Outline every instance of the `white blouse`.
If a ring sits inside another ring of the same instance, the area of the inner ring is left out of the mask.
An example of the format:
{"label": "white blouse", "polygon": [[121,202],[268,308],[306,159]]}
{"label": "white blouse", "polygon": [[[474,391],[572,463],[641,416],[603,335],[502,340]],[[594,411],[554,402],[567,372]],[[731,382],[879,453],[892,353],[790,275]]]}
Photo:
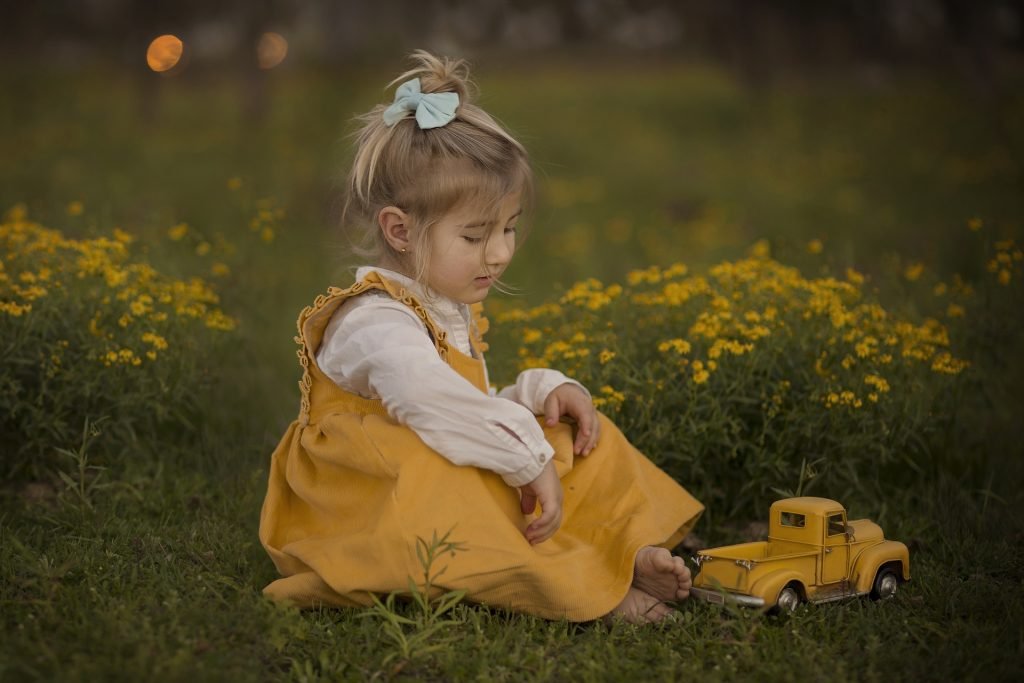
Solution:
{"label": "white blouse", "polygon": [[[553,451],[534,415],[543,413],[544,401],[552,390],[566,381],[586,389],[557,370],[533,368],[520,373],[515,384],[485,396],[440,358],[424,324],[410,308],[380,291],[372,290],[344,302],[332,316],[315,357],[319,368],[342,389],[370,399],[381,399],[390,417],[414,430],[425,443],[457,465],[481,467],[498,473],[509,486],[521,486],[537,478]],[[434,322],[448,333],[448,342],[465,355],[473,355],[470,344],[470,307],[438,295],[429,296],[417,282],[399,273],[375,267],[362,267],[355,272],[358,281],[375,269],[380,275],[409,289],[423,305]]]}

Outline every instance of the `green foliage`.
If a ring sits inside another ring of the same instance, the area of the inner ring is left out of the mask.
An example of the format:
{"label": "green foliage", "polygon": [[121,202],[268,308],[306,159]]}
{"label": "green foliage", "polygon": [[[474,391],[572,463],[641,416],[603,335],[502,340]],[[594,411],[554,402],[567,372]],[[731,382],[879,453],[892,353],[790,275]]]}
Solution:
{"label": "green foliage", "polygon": [[0,225],[0,374],[0,446],[5,452],[0,479],[38,477],[57,464],[61,449],[76,442],[78,431],[105,416],[115,444],[135,444],[142,434],[151,439],[164,426],[187,431],[195,429],[199,391],[212,377],[207,360],[226,332],[233,330],[236,323],[219,309],[217,294],[199,278],[180,280],[167,277],[131,253],[132,236],[115,229],[114,238],[72,239],[26,219],[23,207],[15,207]]}

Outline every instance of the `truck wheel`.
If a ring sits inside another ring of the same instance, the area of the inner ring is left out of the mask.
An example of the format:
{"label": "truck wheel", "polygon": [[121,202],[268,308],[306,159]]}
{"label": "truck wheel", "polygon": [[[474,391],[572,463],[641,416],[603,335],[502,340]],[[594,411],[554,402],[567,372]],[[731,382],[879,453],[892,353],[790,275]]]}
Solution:
{"label": "truck wheel", "polygon": [[876,576],[871,593],[871,597],[876,600],[892,598],[896,593],[900,581],[894,568],[890,566],[886,566],[879,570]]}
{"label": "truck wheel", "polygon": [[789,613],[795,611],[801,601],[799,594],[792,586],[786,586],[781,590],[777,599],[776,605],[779,611]]}

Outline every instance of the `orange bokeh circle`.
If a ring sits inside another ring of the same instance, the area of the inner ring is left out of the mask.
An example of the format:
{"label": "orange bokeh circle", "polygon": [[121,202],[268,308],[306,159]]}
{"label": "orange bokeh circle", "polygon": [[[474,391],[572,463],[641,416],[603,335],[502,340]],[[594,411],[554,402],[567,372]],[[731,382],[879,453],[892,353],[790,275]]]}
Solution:
{"label": "orange bokeh circle", "polygon": [[148,66],[155,72],[166,72],[178,64],[183,54],[183,42],[177,36],[166,34],[153,39],[147,50],[146,57]]}

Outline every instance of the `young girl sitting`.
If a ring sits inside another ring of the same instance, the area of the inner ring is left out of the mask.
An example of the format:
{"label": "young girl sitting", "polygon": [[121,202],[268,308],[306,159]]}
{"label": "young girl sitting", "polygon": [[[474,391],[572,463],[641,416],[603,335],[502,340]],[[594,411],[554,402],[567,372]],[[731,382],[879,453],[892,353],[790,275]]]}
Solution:
{"label": "young girl sitting", "polygon": [[372,595],[408,590],[410,577],[423,577],[416,540],[448,535],[462,550],[444,558],[439,590],[464,589],[469,600],[548,618],[585,621],[612,614],[634,623],[659,622],[671,612],[665,602],[687,598],[691,576],[683,560],[670,553],[704,509],[692,496],[635,449],[606,417],[596,411],[586,388],[555,370],[533,369],[521,372],[515,384],[496,393],[489,388],[481,337],[486,328],[477,306],[497,282],[515,253],[517,223],[531,191],[532,177],[526,151],[471,99],[466,65],[417,51],[415,68],[402,75],[393,104],[377,106],[364,116],[350,177],[346,221],[367,233],[375,265],[358,268],[354,286],[330,289],[299,316],[301,410],[273,455],[259,537],[283,577],[264,589],[270,597],[303,605],[369,605]]}

